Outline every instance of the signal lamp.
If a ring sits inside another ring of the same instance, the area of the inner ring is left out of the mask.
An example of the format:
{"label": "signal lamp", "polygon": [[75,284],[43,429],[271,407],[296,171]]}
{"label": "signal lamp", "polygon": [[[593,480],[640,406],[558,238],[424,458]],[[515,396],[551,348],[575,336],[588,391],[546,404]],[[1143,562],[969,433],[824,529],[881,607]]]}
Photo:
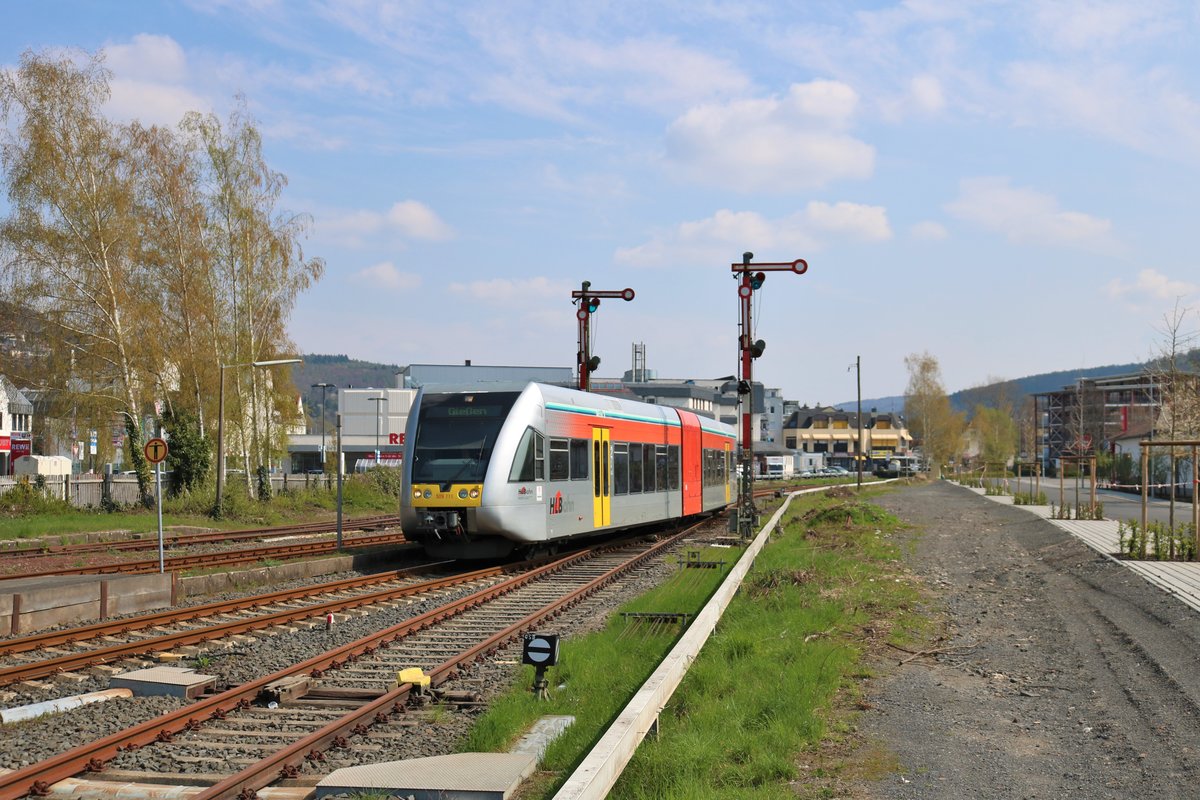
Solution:
{"label": "signal lamp", "polygon": [[594,313],[597,311],[600,304],[600,298],[596,297],[586,297],[587,308],[589,313]]}
{"label": "signal lamp", "polygon": [[753,274],[750,281],[753,290],[757,290],[761,288],[766,278],[765,272],[760,271]]}
{"label": "signal lamp", "polygon": [[752,358],[760,358],[765,349],[765,341],[761,339],[757,339],[751,346],[750,350]]}
{"label": "signal lamp", "polygon": [[600,356],[591,356],[588,360],[586,365],[588,372],[595,372],[598,368],[601,362]]}

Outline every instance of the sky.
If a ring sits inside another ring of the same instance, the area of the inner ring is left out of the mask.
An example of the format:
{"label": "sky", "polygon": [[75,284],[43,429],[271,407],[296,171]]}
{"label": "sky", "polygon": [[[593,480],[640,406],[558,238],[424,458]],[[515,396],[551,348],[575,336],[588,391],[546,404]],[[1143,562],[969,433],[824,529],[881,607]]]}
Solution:
{"label": "sky", "polygon": [[104,50],[111,75],[110,117],[173,126],[191,109],[226,116],[242,94],[263,134],[266,162],[289,179],[279,208],[312,216],[304,253],[326,259],[325,277],[298,300],[289,331],[299,350],[390,363],[574,366],[578,331],[570,294],[586,279],[598,290],[635,289],[634,301],[604,300],[593,319],[593,352],[603,359],[597,377],[618,377],[631,366],[633,343],[645,343],[648,367],[664,378],[708,378],[737,374],[739,301],[731,265],[751,251],[756,262],[807,261],[806,274],[771,273],[753,301],[754,336],[768,344],[753,377],[801,404],[834,403],[855,399],[855,359],[860,356],[863,397],[903,394],[908,354],[928,352],[938,359],[947,391],[1037,373],[1143,360],[1162,346],[1164,317],[1200,302],[1195,218],[1200,199],[1200,7],[1191,2],[1072,0],[913,0],[909,2],[570,2],[400,2],[269,0],[7,2],[0,34],[0,67],[12,69],[24,50]]}

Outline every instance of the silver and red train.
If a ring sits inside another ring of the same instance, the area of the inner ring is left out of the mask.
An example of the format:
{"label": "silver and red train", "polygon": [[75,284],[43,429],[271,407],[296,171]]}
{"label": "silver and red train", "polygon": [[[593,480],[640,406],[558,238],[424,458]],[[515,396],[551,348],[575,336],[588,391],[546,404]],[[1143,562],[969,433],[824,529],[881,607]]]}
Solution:
{"label": "silver and red train", "polygon": [[564,540],[723,510],[736,495],[736,432],[733,427],[683,409],[640,402],[533,382],[520,389],[475,388],[458,391],[420,390],[408,420],[400,520],[406,537],[421,542],[430,556],[446,558],[494,558],[518,551],[550,550]]}

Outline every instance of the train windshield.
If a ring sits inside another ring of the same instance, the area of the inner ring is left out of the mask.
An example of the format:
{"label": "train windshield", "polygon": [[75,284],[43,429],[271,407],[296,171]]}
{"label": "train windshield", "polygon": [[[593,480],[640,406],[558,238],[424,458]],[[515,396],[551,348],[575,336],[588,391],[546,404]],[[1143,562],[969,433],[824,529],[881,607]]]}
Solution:
{"label": "train windshield", "polygon": [[422,399],[412,455],[412,483],[421,483],[482,482],[500,430],[518,396],[519,392],[490,392],[473,394],[425,394]]}

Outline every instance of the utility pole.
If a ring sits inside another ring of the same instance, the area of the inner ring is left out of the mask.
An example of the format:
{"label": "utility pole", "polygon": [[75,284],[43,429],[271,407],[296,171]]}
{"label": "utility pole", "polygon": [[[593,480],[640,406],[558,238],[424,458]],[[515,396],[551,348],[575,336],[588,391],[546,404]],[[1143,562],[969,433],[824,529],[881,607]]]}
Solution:
{"label": "utility pole", "polygon": [[856,445],[857,481],[857,490],[861,492],[863,476],[863,427],[861,393],[861,356],[856,356],[857,410],[858,432]]}
{"label": "utility pole", "polygon": [[741,409],[741,428],[742,440],[738,458],[741,474],[737,519],[738,535],[745,540],[751,538],[758,523],[758,511],[753,499],[753,441],[752,437],[753,387],[752,364],[765,351],[765,343],[762,339],[754,340],[752,322],[752,300],[754,293],[762,287],[768,271],[789,271],[803,275],[807,269],[807,261],[752,263],[753,253],[745,252],[741,263],[731,264],[731,270],[738,283],[738,294],[740,299],[739,342],[740,355],[738,392]]}
{"label": "utility pole", "polygon": [[382,413],[383,403],[388,403],[389,397],[384,395],[379,397],[373,397],[367,398],[368,402],[372,402],[376,403],[376,410],[377,424],[375,450],[375,467],[381,466],[381,457],[380,442]]}
{"label": "utility pole", "polygon": [[325,408],[326,393],[329,388],[337,388],[334,384],[327,382],[313,383],[310,388],[322,388],[321,417],[321,434],[320,457],[322,473],[324,474],[327,470],[326,447],[325,418],[326,417]]}
{"label": "utility pole", "polygon": [[578,377],[578,388],[582,391],[588,391],[590,387],[590,373],[598,369],[600,358],[591,356],[590,321],[591,315],[598,310],[601,298],[616,298],[631,302],[636,293],[630,288],[619,290],[591,290],[591,281],[583,281],[580,290],[572,291],[572,302],[580,304],[576,314],[578,322],[578,348],[577,355]]}

